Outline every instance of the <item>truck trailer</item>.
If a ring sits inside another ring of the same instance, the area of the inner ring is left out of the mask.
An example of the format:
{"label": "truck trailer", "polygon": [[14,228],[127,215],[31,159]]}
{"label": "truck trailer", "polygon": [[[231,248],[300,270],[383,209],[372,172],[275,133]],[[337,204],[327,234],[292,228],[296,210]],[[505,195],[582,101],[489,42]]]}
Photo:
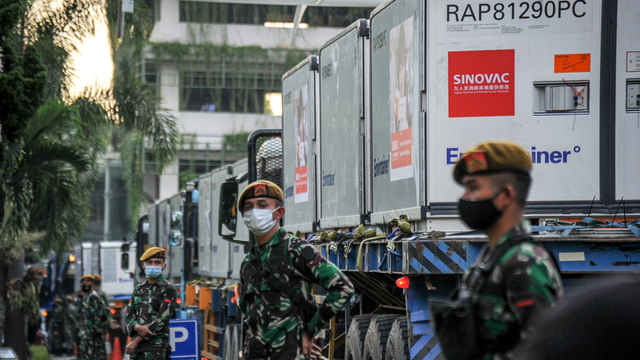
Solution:
{"label": "truck trailer", "polygon": [[[520,144],[530,153],[534,167],[526,212],[536,239],[544,244],[558,262],[567,294],[592,281],[592,277],[638,271],[640,260],[640,188],[636,184],[640,166],[635,159],[640,152],[640,49],[633,35],[640,30],[640,4],[633,0],[463,1],[392,0],[383,3],[367,18],[355,22],[282,77],[282,130],[258,130],[248,141],[248,159],[200,177],[197,182],[198,208],[192,260],[176,266],[177,270],[192,269],[192,278],[181,276],[184,315],[204,318],[203,357],[233,359],[239,356],[243,322],[236,306],[239,265],[253,243],[236,207],[237,196],[249,182],[268,178],[282,187],[285,197],[284,229],[318,246],[326,258],[340,268],[355,285],[357,294],[322,334],[329,359],[441,359],[445,358],[429,321],[428,298],[447,295],[459,285],[462,274],[475,262],[486,237],[465,227],[457,213],[457,201],[463,191],[452,179],[453,166],[465,150],[485,140],[507,140]],[[168,230],[154,241],[149,230],[149,243],[168,245]]]}

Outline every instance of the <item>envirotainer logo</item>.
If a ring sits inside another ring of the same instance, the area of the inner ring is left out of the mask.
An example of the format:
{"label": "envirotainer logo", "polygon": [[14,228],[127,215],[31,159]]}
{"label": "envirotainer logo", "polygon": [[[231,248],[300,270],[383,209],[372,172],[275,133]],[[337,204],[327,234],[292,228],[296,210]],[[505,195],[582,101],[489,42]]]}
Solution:
{"label": "envirotainer logo", "polygon": [[515,73],[514,67],[515,53],[514,49],[502,50],[465,51],[448,53],[449,72],[448,78],[449,94],[449,117],[514,116],[514,101]]}

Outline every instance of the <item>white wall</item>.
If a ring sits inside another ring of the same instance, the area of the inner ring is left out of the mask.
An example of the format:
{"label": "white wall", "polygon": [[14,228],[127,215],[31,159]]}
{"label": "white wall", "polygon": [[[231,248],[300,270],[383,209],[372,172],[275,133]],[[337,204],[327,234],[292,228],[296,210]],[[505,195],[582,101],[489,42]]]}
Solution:
{"label": "white wall", "polygon": [[[169,21],[163,20],[156,23],[150,38],[151,42],[211,43],[219,45],[224,44],[232,46],[259,46],[266,49],[281,48],[289,48],[289,41],[292,29],[272,28],[267,28],[262,25],[220,24],[198,24],[180,23],[176,17],[175,21]],[[315,27],[306,29],[298,29],[293,47],[300,49],[318,50],[322,44],[342,31],[342,28]]]}
{"label": "white wall", "polygon": [[182,134],[196,134],[196,150],[204,150],[208,142],[210,151],[221,150],[222,139],[225,134],[229,134],[241,132],[252,132],[259,129],[277,129],[281,128],[281,117],[258,114],[221,113],[179,112],[175,111],[171,113],[178,119]]}

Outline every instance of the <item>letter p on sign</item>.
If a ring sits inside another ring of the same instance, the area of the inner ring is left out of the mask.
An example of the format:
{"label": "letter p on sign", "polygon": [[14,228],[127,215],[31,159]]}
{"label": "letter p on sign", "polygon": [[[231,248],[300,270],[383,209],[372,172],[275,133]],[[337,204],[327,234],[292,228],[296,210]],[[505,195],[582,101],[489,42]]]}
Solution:
{"label": "letter p on sign", "polygon": [[198,338],[199,340],[198,323],[197,319],[172,319],[169,327],[170,333],[169,342],[172,349],[171,357],[175,359],[186,360],[200,360]]}
{"label": "letter p on sign", "polygon": [[172,349],[176,349],[176,343],[186,341],[188,338],[188,331],[186,328],[182,327],[173,327],[175,328],[170,328],[170,344],[172,348]]}

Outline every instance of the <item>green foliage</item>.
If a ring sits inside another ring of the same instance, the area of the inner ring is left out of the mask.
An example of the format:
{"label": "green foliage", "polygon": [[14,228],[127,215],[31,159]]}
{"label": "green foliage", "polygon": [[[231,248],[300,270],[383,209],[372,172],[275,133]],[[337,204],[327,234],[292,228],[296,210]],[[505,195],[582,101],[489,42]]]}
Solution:
{"label": "green foliage", "polygon": [[2,139],[4,144],[18,141],[28,120],[35,112],[42,101],[43,95],[43,89],[46,83],[46,70],[36,49],[32,46],[26,46],[23,57],[16,54],[11,44],[7,42],[0,41],[0,47],[2,51],[2,63],[3,71],[0,75],[0,116],[2,120]]}
{"label": "green foliage", "polygon": [[242,152],[246,151],[247,142],[250,135],[250,132],[241,131],[241,132],[229,134],[225,134],[223,140],[223,147],[229,151]]}
{"label": "green foliage", "polygon": [[51,358],[45,345],[31,345],[30,344],[29,349],[31,353],[31,360],[50,360]]}
{"label": "green foliage", "polygon": [[198,174],[193,171],[189,169],[185,171],[181,171],[179,177],[180,183],[179,188],[181,189],[185,189],[186,187],[186,183],[196,179],[198,178]]}
{"label": "green foliage", "polygon": [[23,171],[32,183],[33,195],[29,210],[30,214],[30,231],[43,233],[40,248],[44,252],[52,251],[63,252],[72,247],[85,230],[90,211],[89,198],[94,186],[98,171],[98,154],[88,141],[90,137],[84,136],[83,127],[78,112],[78,107],[67,105],[59,101],[47,101],[30,121],[23,138],[25,157]]}

